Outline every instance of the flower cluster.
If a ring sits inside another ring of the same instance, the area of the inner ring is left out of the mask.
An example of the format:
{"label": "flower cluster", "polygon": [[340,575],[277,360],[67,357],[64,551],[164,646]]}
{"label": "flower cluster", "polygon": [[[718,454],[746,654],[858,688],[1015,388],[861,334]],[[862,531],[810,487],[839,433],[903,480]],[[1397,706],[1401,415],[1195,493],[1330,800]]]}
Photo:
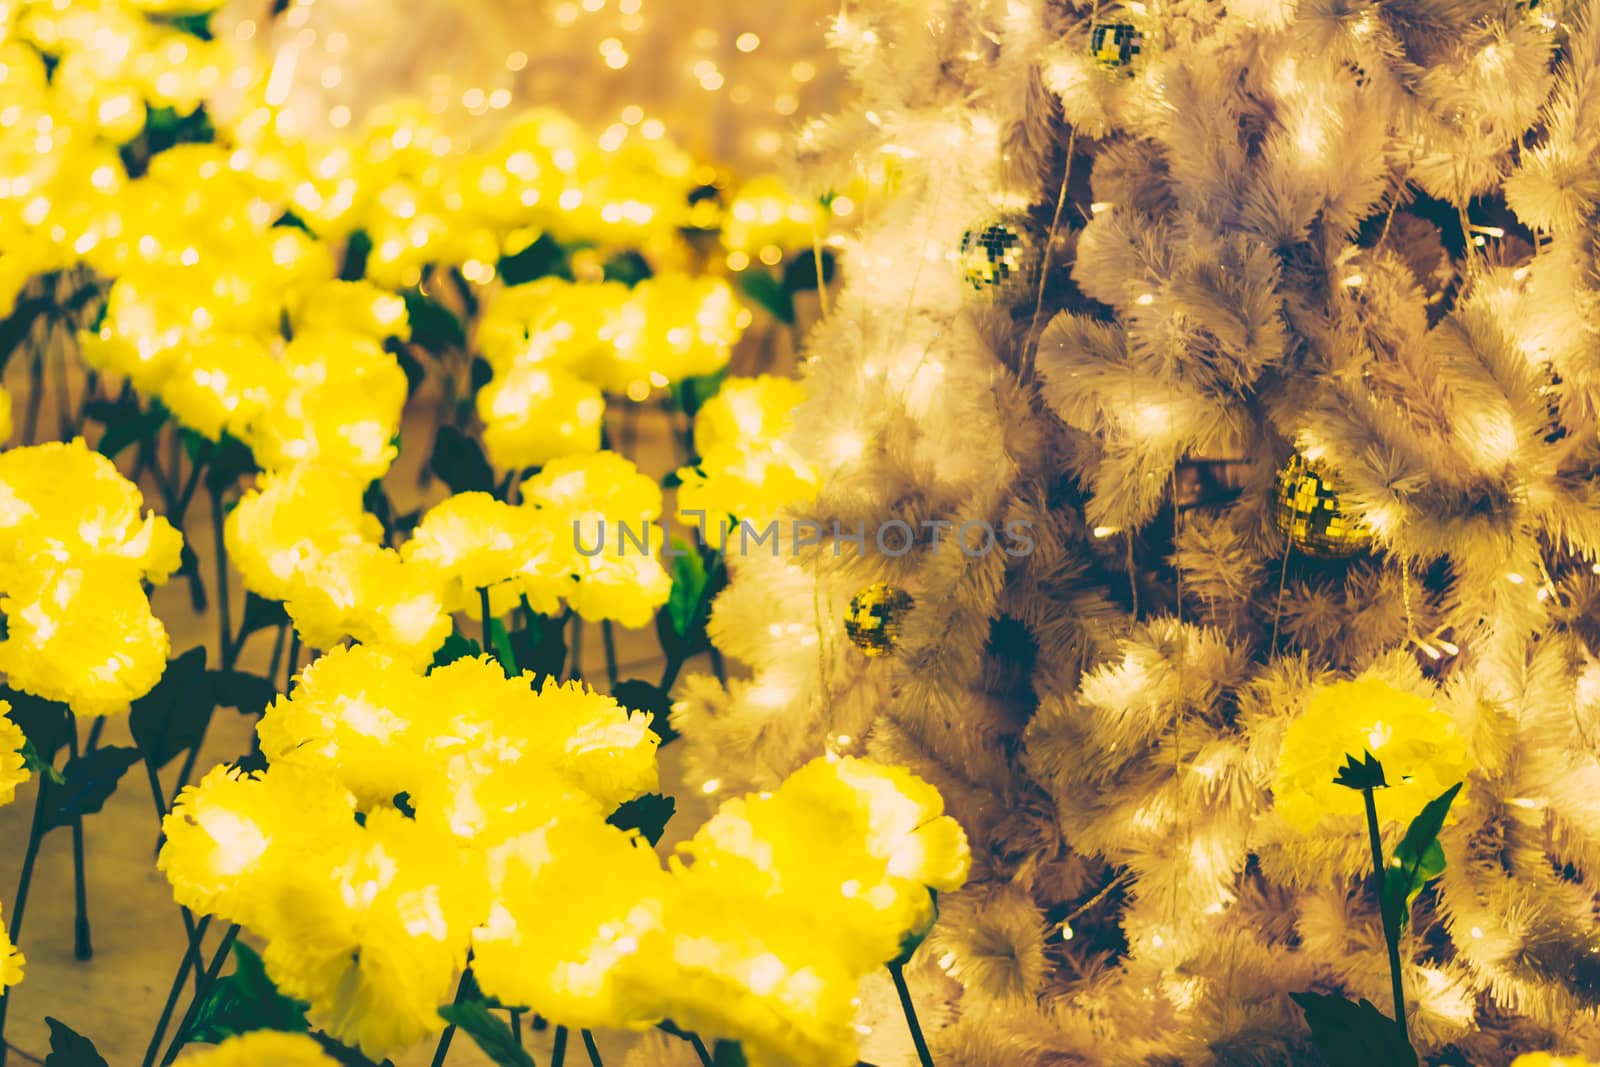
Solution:
{"label": "flower cluster", "polygon": [[182,537],[165,519],[144,511],[142,493],[106,459],[77,439],[67,443],[52,443],[0,452],[0,612],[6,617],[6,633],[0,641],[0,669],[14,688],[69,704],[78,715],[101,715],[124,710],[153,686],[164,670],[169,643],[165,628],[151,610],[143,582],[162,584],[180,565]]}
{"label": "flower cluster", "polygon": [[336,1067],[337,1061],[325,1053],[314,1039],[306,1035],[265,1030],[258,1030],[230,1037],[215,1047],[187,1055],[179,1061],[180,1067],[325,1067]]}
{"label": "flower cluster", "polygon": [[764,262],[775,262],[782,254],[811,248],[822,239],[825,215],[820,203],[795,196],[779,177],[768,175],[754,178],[740,185],[735,191],[728,205],[723,222],[723,243],[731,251],[759,255]]}
{"label": "flower cluster", "polygon": [[639,835],[606,822],[619,806],[656,788],[656,737],[648,714],[633,712],[578,683],[511,677],[490,657],[465,657],[421,675],[373,648],[336,649],[315,661],[265,715],[258,730],[268,770],[253,774],[221,766],[184,792],[167,817],[160,866],[185,906],[243,924],[266,941],[263,962],[279,989],[309,1003],[312,1023],[376,1059],[408,1046],[444,1025],[437,1013],[468,963],[485,994],[572,1027],[647,1026],[666,1018],[743,1042],[754,1066],[854,1063],[853,1001],[859,976],[899,954],[903,939],[923,932],[932,920],[931,891],[958,888],[968,867],[966,841],[933,789],[907,773],[856,760],[817,760],[772,793],[728,802],[666,869]]}
{"label": "flower cluster", "polygon": [[753,379],[728,379],[697,414],[694,435],[697,465],[679,470],[681,485],[677,499],[680,522],[704,522],[709,526],[742,520],[758,523],[769,520],[785,508],[812,500],[819,484],[815,470],[786,439],[793,428],[793,413],[803,396],[803,387],[798,381],[763,375]]}
{"label": "flower cluster", "polygon": [[1371,752],[1384,767],[1387,785],[1373,794],[1381,822],[1408,825],[1427,803],[1464,778],[1470,766],[1464,741],[1450,715],[1426,698],[1398,688],[1374,675],[1316,687],[1300,715],[1288,726],[1280,753],[1274,786],[1275,808],[1290,824],[1307,833],[1316,829],[1326,818],[1360,817],[1364,803],[1361,793],[1334,783],[1346,756]]}
{"label": "flower cluster", "polygon": [[503,468],[541,466],[553,458],[599,450],[605,391],[642,401],[651,391],[691,377],[713,374],[726,367],[732,346],[751,317],[721,279],[665,271],[630,288],[616,282],[576,283],[549,278],[503,290],[484,314],[480,335],[483,352],[495,375],[476,399],[490,456]]}

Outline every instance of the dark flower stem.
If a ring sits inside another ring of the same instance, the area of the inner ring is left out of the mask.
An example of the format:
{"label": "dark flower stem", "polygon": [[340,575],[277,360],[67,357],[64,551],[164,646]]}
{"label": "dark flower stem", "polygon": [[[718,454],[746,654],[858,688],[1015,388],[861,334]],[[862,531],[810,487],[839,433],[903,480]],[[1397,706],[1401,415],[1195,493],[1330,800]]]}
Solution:
{"label": "dark flower stem", "polygon": [[608,619],[601,621],[601,630],[608,683],[611,690],[615,689],[618,683],[619,672],[612,621]]}
{"label": "dark flower stem", "polygon": [[163,1067],[172,1064],[186,1042],[188,1034],[205,998],[215,983],[223,965],[241,929],[238,923],[232,923],[223,937],[205,974],[201,992],[197,992],[179,1024],[176,1032],[161,1061]]}
{"label": "dark flower stem", "polygon": [[150,1040],[142,1063],[144,1067],[150,1067],[154,1063],[182,990],[185,980],[192,968],[196,984],[196,997],[200,995],[204,969],[199,964],[199,947],[211,921],[211,915],[202,915],[190,938],[190,948],[186,953],[175,976],[155,1030]]}
{"label": "dark flower stem", "polygon": [[[18,944],[22,930],[22,922],[33,871],[43,833],[43,818],[45,807],[45,794],[51,783],[47,774],[39,774],[37,790],[29,838],[23,860],[17,889],[14,895],[10,912],[9,938],[14,946]],[[9,1000],[9,990],[0,994],[0,1063],[4,1062],[6,1047],[3,1036]]]}
{"label": "dark flower stem", "polygon": [[[177,985],[181,987],[184,970],[192,970],[198,994],[204,965],[200,955],[202,937],[208,916],[197,926],[192,912],[185,905],[179,905],[188,939],[188,948],[179,973]],[[144,761],[153,802],[157,813],[158,827],[163,823],[166,813],[163,790],[157,770],[147,757]]]}
{"label": "dark flower stem", "polygon": [[599,1051],[591,1031],[587,1029],[582,1029],[581,1036],[591,1063],[592,1067],[603,1067]]}
{"label": "dark flower stem", "polygon": [[1370,844],[1375,872],[1375,880],[1388,954],[1395,1019],[1399,1026],[1402,1037],[1409,1040],[1407,1026],[1401,962],[1398,940],[1398,931],[1389,920],[1384,890],[1385,866],[1373,787],[1362,789]]}
{"label": "dark flower stem", "polygon": [[[85,962],[93,956],[88,908],[82,820],[81,814],[75,812],[71,825],[74,879],[75,921],[74,955],[77,960]],[[79,750],[76,719],[68,712],[69,763],[78,758]]]}
{"label": "dark flower stem", "polygon": [[903,973],[903,967],[898,963],[890,963],[888,968],[896,989],[918,1057],[919,1067],[933,1067],[932,1057],[916,1015],[913,1003]]}
{"label": "dark flower stem", "polygon": [[566,1026],[558,1026],[555,1031],[553,1039],[551,1067],[563,1067],[568,1035]]}
{"label": "dark flower stem", "polygon": [[[493,617],[491,613],[489,588],[485,586],[478,589],[480,601],[482,651],[499,661],[498,653],[494,647],[491,637]],[[514,670],[514,665],[501,664],[502,669],[510,667]]]}

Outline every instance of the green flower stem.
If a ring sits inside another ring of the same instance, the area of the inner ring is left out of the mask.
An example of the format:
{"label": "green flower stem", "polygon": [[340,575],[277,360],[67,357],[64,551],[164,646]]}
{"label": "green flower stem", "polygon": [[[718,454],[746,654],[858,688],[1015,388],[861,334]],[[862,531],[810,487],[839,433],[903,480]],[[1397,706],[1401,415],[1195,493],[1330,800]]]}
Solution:
{"label": "green flower stem", "polygon": [[1362,790],[1364,800],[1368,832],[1375,872],[1375,880],[1380,906],[1380,914],[1387,946],[1395,1019],[1400,1028],[1402,1037],[1409,1040],[1407,1026],[1401,961],[1397,934],[1384,912],[1387,908],[1384,895],[1385,865],[1375,801],[1374,789],[1369,787]]}
{"label": "green flower stem", "polygon": [[[41,773],[36,776],[38,784],[29,838],[23,860],[17,889],[11,901],[9,937],[13,945],[17,945],[21,935],[24,912],[33,871],[43,833],[44,796],[51,783],[47,774]],[[4,1062],[6,1046],[3,1037],[9,1000],[9,990],[0,994],[0,1063]]]}
{"label": "green flower stem", "polygon": [[[179,905],[188,938],[188,949],[180,971],[178,983],[181,987],[183,970],[192,970],[198,995],[204,965],[200,955],[202,935],[209,917],[205,917],[197,927],[193,914],[185,905]],[[146,769],[153,802],[156,809],[159,828],[167,814],[163,790],[156,767],[146,758],[143,762]]]}
{"label": "green flower stem", "polygon": [[921,1067],[933,1067],[932,1057],[916,1015],[914,1007],[903,973],[903,967],[898,963],[890,963],[888,969],[896,988]]}
{"label": "green flower stem", "polygon": [[[216,593],[219,621],[220,666],[225,673],[235,666],[238,650],[232,637],[231,612],[228,579],[228,563],[225,541],[223,497],[221,488],[208,486],[211,505],[215,553]],[[193,773],[211,721],[216,711],[214,706],[207,711],[196,742],[185,756],[174,791],[174,804],[178,794],[188,783]]]}
{"label": "green flower stem", "polygon": [[703,1067],[714,1067],[714,1063],[710,1054],[703,1041],[697,1034],[691,1033],[689,1036],[689,1040],[695,1052],[702,1062]]}
{"label": "green flower stem", "polygon": [[601,621],[601,631],[603,643],[608,684],[611,690],[615,689],[618,683],[619,673],[616,651],[613,623],[609,618]]}
{"label": "green flower stem", "polygon": [[205,973],[201,988],[192,1000],[181,1021],[161,1061],[162,1067],[172,1064],[185,1043],[189,1032],[204,1000],[218,978],[223,964],[231,950],[241,928],[238,923],[232,923],[223,937]]}
{"label": "green flower stem", "polygon": [[603,1067],[599,1051],[591,1031],[587,1029],[582,1029],[581,1036],[591,1063],[592,1067]]}
{"label": "green flower stem", "polygon": [[568,1035],[566,1026],[557,1026],[554,1034],[552,1050],[551,1067],[563,1067]]}
{"label": "green flower stem", "polygon": [[201,993],[201,985],[204,968],[200,964],[199,949],[212,917],[208,915],[202,915],[191,936],[189,949],[185,954],[170,988],[169,993],[142,1062],[143,1067],[152,1067],[181,993],[185,979],[192,970],[195,978],[197,1000]]}
{"label": "green flower stem", "polygon": [[520,1049],[523,1045],[522,1028],[521,1020],[522,1012],[518,1009],[512,1008],[509,1012],[509,1016],[510,1026],[517,1044]]}
{"label": "green flower stem", "polygon": [[85,755],[92,754],[99,746],[103,733],[106,720],[106,716],[98,716],[93,719],[84,749]]}
{"label": "green flower stem", "polygon": [[[480,600],[481,630],[481,641],[482,651],[499,661],[498,653],[493,646],[491,635],[493,617],[491,612],[489,588],[485,586],[478,589]],[[503,670],[509,665],[501,664]]]}
{"label": "green flower stem", "polygon": [[569,613],[572,621],[571,637],[569,641],[570,663],[568,674],[569,679],[582,679],[582,643],[585,624],[583,618],[575,613]]}
{"label": "green flower stem", "polygon": [[[434,1056],[431,1061],[431,1067],[443,1067],[457,1028],[453,1022],[446,1026],[441,1034]],[[468,969],[463,971],[452,1004],[457,1005],[462,1004],[470,983],[470,964]]]}
{"label": "green flower stem", "polygon": [[[88,908],[82,818],[81,814],[74,814],[71,826],[74,875],[75,918],[74,923],[74,955],[77,960],[86,962],[93,956]],[[79,748],[76,719],[68,712],[68,722],[69,762],[78,758]]]}

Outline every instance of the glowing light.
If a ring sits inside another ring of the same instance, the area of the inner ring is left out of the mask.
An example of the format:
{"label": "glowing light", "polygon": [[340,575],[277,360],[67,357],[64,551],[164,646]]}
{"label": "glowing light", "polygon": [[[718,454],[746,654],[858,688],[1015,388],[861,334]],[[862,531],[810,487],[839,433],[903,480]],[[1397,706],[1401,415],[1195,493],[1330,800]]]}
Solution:
{"label": "glowing light", "polygon": [[704,782],[701,787],[703,793],[709,795],[714,794],[721,788],[722,780],[718,778],[712,778]]}
{"label": "glowing light", "polygon": [[753,33],[748,32],[738,35],[735,41],[735,46],[740,52],[747,53],[755,51],[760,46],[760,40],[759,36]]}

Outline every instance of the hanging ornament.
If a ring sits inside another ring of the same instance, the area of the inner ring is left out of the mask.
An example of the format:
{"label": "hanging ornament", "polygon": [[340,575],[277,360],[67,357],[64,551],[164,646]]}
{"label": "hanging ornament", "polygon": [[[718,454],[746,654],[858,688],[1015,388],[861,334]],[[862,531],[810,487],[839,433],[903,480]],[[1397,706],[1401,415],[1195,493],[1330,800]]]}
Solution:
{"label": "hanging ornament", "polygon": [[1135,27],[1128,24],[1100,24],[1093,27],[1091,34],[1091,54],[1096,63],[1104,69],[1132,74],[1131,65],[1134,57],[1140,53],[1143,45],[1143,34]]}
{"label": "hanging ornament", "polygon": [[959,260],[964,280],[972,289],[999,299],[1018,297],[1029,289],[1038,267],[1040,256],[1040,243],[1037,231],[1026,215],[1015,214],[1002,217],[983,226],[967,230],[962,237],[959,248]]}
{"label": "hanging ornament", "polygon": [[845,632],[851,643],[867,656],[875,658],[892,654],[898,646],[904,615],[913,607],[914,601],[908,592],[879,581],[863,589],[852,598],[844,620]]}
{"label": "hanging ornament", "polygon": [[1312,557],[1323,559],[1347,558],[1366,549],[1372,542],[1371,532],[1357,519],[1346,513],[1336,492],[1322,473],[1301,455],[1296,453],[1278,474],[1272,513],[1276,524],[1294,548]]}

